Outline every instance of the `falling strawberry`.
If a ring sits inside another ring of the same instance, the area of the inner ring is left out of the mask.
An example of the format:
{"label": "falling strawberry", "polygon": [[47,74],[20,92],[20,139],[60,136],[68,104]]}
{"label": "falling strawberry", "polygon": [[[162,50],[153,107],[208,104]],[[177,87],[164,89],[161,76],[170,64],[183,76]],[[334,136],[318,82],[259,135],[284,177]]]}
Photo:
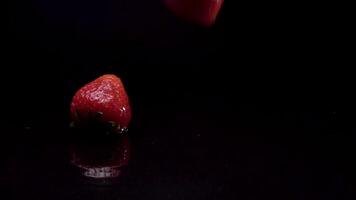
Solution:
{"label": "falling strawberry", "polygon": [[221,8],[222,4],[224,0],[164,0],[165,3],[168,8],[174,13],[178,16],[185,19],[195,23],[197,23],[204,26],[208,26],[212,25],[215,21],[218,14]]}
{"label": "falling strawberry", "polygon": [[122,82],[116,75],[104,75],[85,85],[77,91],[72,100],[70,109],[72,121],[74,126],[87,129],[88,130],[105,131],[108,133],[113,133],[126,131],[131,119],[131,110],[128,97]]}

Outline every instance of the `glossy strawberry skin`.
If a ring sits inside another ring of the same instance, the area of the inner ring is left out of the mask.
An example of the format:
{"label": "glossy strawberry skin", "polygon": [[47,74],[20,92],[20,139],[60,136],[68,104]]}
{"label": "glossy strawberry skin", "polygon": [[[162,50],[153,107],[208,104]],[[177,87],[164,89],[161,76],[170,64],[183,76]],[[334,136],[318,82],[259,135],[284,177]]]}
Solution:
{"label": "glossy strawberry skin", "polygon": [[198,24],[205,26],[210,26],[214,23],[223,3],[224,0],[164,0],[165,3],[168,8],[174,13],[178,16],[185,19]]}
{"label": "glossy strawberry skin", "polygon": [[74,123],[81,124],[87,120],[91,120],[96,114],[100,113],[101,115],[99,120],[104,123],[109,122],[117,124],[120,129],[127,128],[131,119],[131,108],[129,102],[129,100],[122,82],[117,76],[110,74],[104,75],[89,83],[84,86],[77,91],[72,100],[70,110],[72,119]]}

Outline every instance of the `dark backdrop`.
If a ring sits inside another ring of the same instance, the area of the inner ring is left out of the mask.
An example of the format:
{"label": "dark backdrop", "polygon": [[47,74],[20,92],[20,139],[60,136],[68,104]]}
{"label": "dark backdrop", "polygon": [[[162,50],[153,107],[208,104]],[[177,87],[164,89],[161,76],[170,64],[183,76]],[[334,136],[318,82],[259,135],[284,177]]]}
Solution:
{"label": "dark backdrop", "polygon": [[[355,137],[352,131],[354,118],[352,114],[354,110],[352,95],[345,95],[353,81],[342,74],[342,80],[335,69],[345,66],[348,54],[342,34],[348,31],[340,21],[336,6],[332,8],[325,3],[316,5],[304,3],[295,4],[239,2],[226,1],[215,25],[209,28],[200,27],[178,19],[166,10],[159,0],[75,1],[15,0],[8,2],[8,16],[3,46],[4,58],[1,69],[2,81],[3,119],[1,147],[4,155],[5,170],[1,179],[6,191],[15,199],[239,199],[265,199],[269,198],[294,199],[350,199],[354,190],[353,157]],[[74,181],[72,169],[68,162],[67,145],[71,138],[67,128],[69,122],[68,109],[72,95],[79,87],[105,73],[115,73],[123,79],[132,104],[134,117],[130,129],[133,154],[128,171],[120,184],[106,187],[82,184]]]}

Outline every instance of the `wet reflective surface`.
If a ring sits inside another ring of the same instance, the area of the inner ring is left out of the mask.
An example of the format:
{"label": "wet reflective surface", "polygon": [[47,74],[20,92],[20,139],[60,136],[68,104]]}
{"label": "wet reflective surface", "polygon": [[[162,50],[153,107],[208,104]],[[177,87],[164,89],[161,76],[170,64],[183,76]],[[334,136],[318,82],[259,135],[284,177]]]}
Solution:
{"label": "wet reflective surface", "polygon": [[[256,111],[263,107],[244,105],[239,110],[229,111],[224,105],[214,109],[209,108],[209,103],[224,103],[218,98],[211,98],[206,103],[178,100],[179,104],[169,104],[170,109],[147,108],[146,112],[139,112],[129,133],[131,150],[129,163],[118,178],[112,181],[91,179],[80,175],[81,171],[70,162],[73,158],[84,166],[96,166],[127,165],[126,161],[122,154],[126,147],[118,146],[121,150],[117,151],[109,147],[107,153],[97,152],[98,148],[89,148],[93,144],[86,144],[75,151],[75,158],[70,150],[70,144],[63,139],[67,137],[60,131],[33,128],[22,133],[22,139],[14,139],[8,150],[8,159],[6,175],[7,182],[15,199],[21,199],[25,197],[44,199],[180,199],[188,198],[201,199],[224,199],[247,198],[258,199],[263,196],[274,197],[278,199],[292,199],[296,197],[303,199],[303,195],[321,197],[325,199],[333,199],[342,195],[351,195],[353,162],[348,157],[355,149],[348,135],[336,135],[335,131],[336,125],[335,114],[318,112],[288,114]],[[296,127],[296,123],[302,123],[305,125]],[[51,133],[52,137],[45,135]]]}
{"label": "wet reflective surface", "polygon": [[128,165],[129,161],[130,153],[130,146],[129,141],[127,136],[119,136],[116,138],[111,138],[112,141],[100,142],[83,143],[72,144],[70,147],[71,163],[80,169],[82,175],[91,178],[98,179],[111,178],[115,178],[119,177],[124,169]]}

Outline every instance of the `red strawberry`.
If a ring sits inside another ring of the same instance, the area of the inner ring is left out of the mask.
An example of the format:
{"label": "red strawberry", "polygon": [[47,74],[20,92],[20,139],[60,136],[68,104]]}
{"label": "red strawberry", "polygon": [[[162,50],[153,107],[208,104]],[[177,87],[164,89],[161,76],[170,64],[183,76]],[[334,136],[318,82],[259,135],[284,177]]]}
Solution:
{"label": "red strawberry", "polygon": [[93,124],[110,124],[112,129],[114,127],[115,132],[118,131],[126,130],[131,119],[131,109],[129,104],[129,100],[121,80],[116,75],[104,75],[87,84],[76,92],[72,100],[70,109],[71,113],[71,116],[75,126],[93,126]]}
{"label": "red strawberry", "polygon": [[209,26],[213,24],[219,12],[221,7],[224,0],[164,0],[167,7],[171,10],[178,16],[199,24],[206,26]]}

